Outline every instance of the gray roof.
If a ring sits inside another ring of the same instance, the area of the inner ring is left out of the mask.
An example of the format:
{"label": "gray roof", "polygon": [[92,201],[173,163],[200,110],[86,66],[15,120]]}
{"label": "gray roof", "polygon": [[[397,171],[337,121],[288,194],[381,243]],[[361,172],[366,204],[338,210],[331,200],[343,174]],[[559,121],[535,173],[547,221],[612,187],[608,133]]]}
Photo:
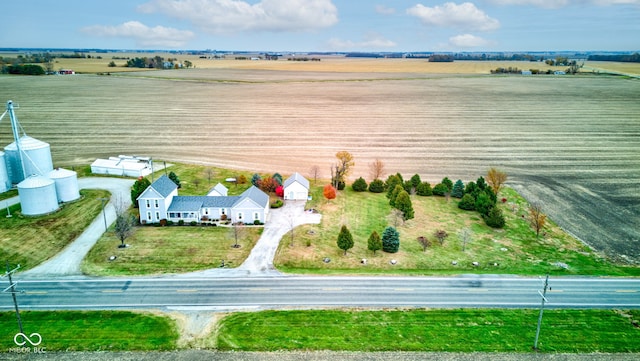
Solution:
{"label": "gray roof", "polygon": [[225,186],[220,183],[218,183],[218,184],[209,190],[208,194],[209,194],[214,191],[224,196],[227,195],[228,190]]}
{"label": "gray roof", "polygon": [[150,185],[156,191],[165,198],[172,192],[177,189],[177,185],[170,179],[167,176],[163,175]]}
{"label": "gray roof", "polygon": [[300,174],[296,172],[292,176],[285,180],[284,185],[284,187],[287,187],[295,182],[297,182],[304,186],[305,188],[309,189],[309,181]]}
{"label": "gray roof", "polygon": [[216,208],[230,208],[241,198],[238,196],[204,196],[205,200],[204,199],[203,207]]}
{"label": "gray roof", "polygon": [[269,203],[269,196],[261,190],[255,186],[253,186],[244,192],[243,192],[240,198],[248,198],[252,200],[262,207],[266,207]]}
{"label": "gray roof", "polygon": [[207,198],[200,196],[174,196],[172,202],[168,209],[168,212],[198,212],[202,208],[203,202],[203,198]]}

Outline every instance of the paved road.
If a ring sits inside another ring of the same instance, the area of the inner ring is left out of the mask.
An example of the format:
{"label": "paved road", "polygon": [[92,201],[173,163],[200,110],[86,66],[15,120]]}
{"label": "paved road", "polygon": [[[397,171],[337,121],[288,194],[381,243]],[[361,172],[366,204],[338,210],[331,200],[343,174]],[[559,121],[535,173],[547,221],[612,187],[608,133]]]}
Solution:
{"label": "paved road", "polygon": [[[378,277],[264,277],[242,278],[137,278],[115,279],[25,280],[20,281],[19,289],[26,292],[19,296],[21,309],[158,309],[176,311],[222,311],[301,308],[378,307],[474,307],[537,308],[541,301],[538,291],[543,286],[540,279],[494,276],[462,277],[414,277],[400,278]],[[551,289],[547,294],[549,308],[640,308],[640,279],[564,278],[550,278]],[[0,309],[11,309],[11,303],[3,303]]]}

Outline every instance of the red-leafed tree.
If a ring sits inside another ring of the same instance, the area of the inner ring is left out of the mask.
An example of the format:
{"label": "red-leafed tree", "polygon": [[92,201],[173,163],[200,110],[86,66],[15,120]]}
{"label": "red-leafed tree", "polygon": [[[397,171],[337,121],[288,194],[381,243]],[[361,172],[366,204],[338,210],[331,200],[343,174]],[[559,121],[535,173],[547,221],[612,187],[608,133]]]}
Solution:
{"label": "red-leafed tree", "polygon": [[327,184],[324,188],[323,190],[323,194],[324,196],[327,200],[331,200],[336,198],[336,190],[331,184]]}
{"label": "red-leafed tree", "polygon": [[280,185],[281,186],[276,187],[275,192],[276,196],[280,197],[284,197],[284,187]]}
{"label": "red-leafed tree", "polygon": [[274,192],[279,185],[275,179],[271,177],[265,177],[256,182],[258,187],[259,188],[266,193]]}

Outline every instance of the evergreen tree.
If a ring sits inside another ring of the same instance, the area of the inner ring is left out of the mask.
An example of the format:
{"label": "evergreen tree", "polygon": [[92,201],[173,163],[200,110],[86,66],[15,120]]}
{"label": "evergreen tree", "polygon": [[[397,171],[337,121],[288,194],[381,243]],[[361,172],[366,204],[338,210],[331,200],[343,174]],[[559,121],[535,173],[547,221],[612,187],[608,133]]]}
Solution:
{"label": "evergreen tree", "polygon": [[415,188],[414,188],[412,183],[410,182],[412,181],[405,181],[403,184],[403,188],[407,193],[412,194]]}
{"label": "evergreen tree", "polygon": [[427,182],[422,182],[416,189],[416,191],[417,195],[422,196],[429,196],[433,195],[433,191],[429,183]]}
{"label": "evergreen tree", "polygon": [[418,187],[422,182],[419,174],[414,174],[411,178],[411,180],[410,181],[413,187],[413,189],[416,189],[416,191]]}
{"label": "evergreen tree", "polygon": [[485,192],[481,192],[478,196],[475,201],[474,206],[477,211],[484,216],[488,214],[493,205],[490,198],[489,197]]}
{"label": "evergreen tree", "polygon": [[471,194],[465,194],[462,198],[458,204],[458,208],[465,210],[471,210],[469,211],[475,210],[475,200]]}
{"label": "evergreen tree", "polygon": [[134,183],[131,190],[131,200],[135,208],[138,208],[137,198],[151,185],[150,181],[146,178],[142,177],[139,177]]}
{"label": "evergreen tree", "polygon": [[438,183],[438,184],[434,186],[432,191],[433,195],[441,196],[445,196],[449,191],[446,185],[442,183]]}
{"label": "evergreen tree", "polygon": [[394,227],[388,226],[384,231],[382,237],[382,251],[390,253],[394,253],[398,252],[399,248],[400,240],[398,231]]}
{"label": "evergreen tree", "polygon": [[479,190],[483,191],[487,188],[487,184],[485,180],[481,175],[477,180],[476,182],[476,186],[477,184]]}
{"label": "evergreen tree", "polygon": [[485,223],[489,226],[493,228],[503,228],[505,224],[505,219],[503,215],[501,210],[497,206],[493,206],[490,210],[486,216],[484,217]]}
{"label": "evergreen tree", "polygon": [[345,255],[349,249],[353,248],[354,244],[353,238],[350,232],[345,225],[343,225],[338,236],[337,243],[338,247],[343,250]]}
{"label": "evergreen tree", "polygon": [[387,198],[391,198],[391,195],[397,185],[399,185],[403,184],[402,180],[396,175],[390,175],[387,179],[385,183],[385,187],[387,190]]}
{"label": "evergreen tree", "polygon": [[475,199],[479,190],[476,183],[472,181],[466,184],[464,192],[465,194],[469,194]]}
{"label": "evergreen tree", "polygon": [[369,186],[369,191],[373,193],[380,193],[384,192],[384,183],[383,181],[379,179],[376,179],[370,183]]}
{"label": "evergreen tree", "polygon": [[251,180],[251,184],[254,186],[258,187],[260,183],[261,179],[261,176],[259,174],[255,173],[252,176]]}
{"label": "evergreen tree", "polygon": [[457,198],[462,198],[464,194],[464,185],[462,181],[461,180],[457,180],[453,187],[452,191],[451,192],[451,196]]}
{"label": "evergreen tree", "polygon": [[283,185],[283,179],[282,175],[276,172],[276,173],[273,174],[272,179],[277,182],[278,185]]}
{"label": "evergreen tree", "polygon": [[442,181],[440,182],[443,184],[447,187],[448,191],[448,193],[451,193],[453,187],[453,183],[448,177],[444,177]]}
{"label": "evergreen tree", "polygon": [[365,180],[361,177],[360,176],[352,185],[352,189],[357,192],[363,192],[367,190],[367,186],[368,186]]}
{"label": "evergreen tree", "polygon": [[177,186],[179,188],[181,188],[181,185],[179,177],[172,171],[168,174],[168,178],[172,180]]}
{"label": "evergreen tree", "polygon": [[393,207],[395,207],[395,202],[397,197],[399,193],[404,191],[404,188],[401,186],[403,185],[397,184],[394,189],[391,193],[389,197],[389,204]]}
{"label": "evergreen tree", "polygon": [[403,213],[403,218],[405,221],[414,218],[414,211],[412,205],[411,199],[408,193],[403,190],[397,196],[395,200],[395,207]]}
{"label": "evergreen tree", "polygon": [[376,231],[373,231],[370,236],[368,240],[368,250],[374,251],[373,252],[375,256],[376,251],[382,249],[382,241],[379,235]]}

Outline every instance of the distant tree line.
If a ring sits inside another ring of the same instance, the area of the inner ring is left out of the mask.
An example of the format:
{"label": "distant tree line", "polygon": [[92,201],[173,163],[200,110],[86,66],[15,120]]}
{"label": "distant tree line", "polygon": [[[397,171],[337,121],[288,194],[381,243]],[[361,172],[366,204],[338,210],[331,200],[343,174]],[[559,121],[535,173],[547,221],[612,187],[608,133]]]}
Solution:
{"label": "distant tree line", "polygon": [[318,62],[322,60],[319,58],[311,57],[313,58],[305,57],[294,57],[292,58],[287,58],[288,61],[318,61]]}
{"label": "distant tree line", "polygon": [[454,60],[454,56],[449,54],[434,54],[429,57],[429,62],[453,62]]}
{"label": "distant tree line", "polygon": [[626,62],[640,62],[640,53],[636,53],[629,55],[589,55],[588,60],[595,61],[603,61]]}
{"label": "distant tree line", "polygon": [[25,75],[44,75],[45,72],[42,66],[35,64],[19,64],[15,65],[10,65],[2,66],[2,74]]}

